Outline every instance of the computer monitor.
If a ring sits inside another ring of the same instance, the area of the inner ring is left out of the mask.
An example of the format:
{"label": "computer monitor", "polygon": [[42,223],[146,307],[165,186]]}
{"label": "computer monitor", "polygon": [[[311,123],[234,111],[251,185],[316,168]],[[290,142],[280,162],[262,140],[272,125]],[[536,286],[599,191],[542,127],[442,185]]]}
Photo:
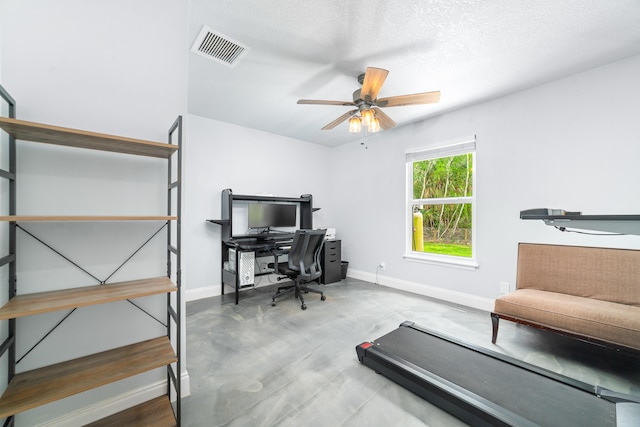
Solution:
{"label": "computer monitor", "polygon": [[295,227],[297,218],[297,205],[293,204],[263,203],[252,203],[248,205],[248,227],[252,229],[276,227]]}

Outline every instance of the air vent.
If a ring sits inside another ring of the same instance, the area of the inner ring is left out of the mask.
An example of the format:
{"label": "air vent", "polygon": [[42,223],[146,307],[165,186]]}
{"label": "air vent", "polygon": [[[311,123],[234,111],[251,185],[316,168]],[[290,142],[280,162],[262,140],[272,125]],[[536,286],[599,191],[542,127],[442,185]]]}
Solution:
{"label": "air vent", "polygon": [[226,65],[233,68],[245,54],[249,51],[248,47],[231,39],[225,35],[215,31],[210,28],[203,26],[191,49],[191,51],[222,64]]}

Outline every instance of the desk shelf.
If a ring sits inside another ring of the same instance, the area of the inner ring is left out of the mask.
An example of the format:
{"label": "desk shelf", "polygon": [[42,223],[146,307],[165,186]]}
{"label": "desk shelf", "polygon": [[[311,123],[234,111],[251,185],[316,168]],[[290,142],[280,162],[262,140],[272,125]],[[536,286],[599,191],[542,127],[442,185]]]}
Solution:
{"label": "desk shelf", "polygon": [[226,220],[212,219],[208,219],[205,221],[212,223],[225,226],[230,224],[230,222],[228,219]]}

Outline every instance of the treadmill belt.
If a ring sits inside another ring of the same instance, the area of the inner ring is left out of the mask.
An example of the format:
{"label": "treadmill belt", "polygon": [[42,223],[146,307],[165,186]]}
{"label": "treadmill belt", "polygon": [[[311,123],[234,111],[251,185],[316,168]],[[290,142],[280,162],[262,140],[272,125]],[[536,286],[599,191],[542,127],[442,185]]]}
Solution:
{"label": "treadmill belt", "polygon": [[401,327],[371,343],[364,343],[356,348],[360,361],[426,399],[442,407],[467,422],[477,425],[535,425],[548,426],[571,425],[584,427],[591,426],[616,426],[616,403],[598,396],[596,387],[560,375],[480,347],[476,347],[428,330],[409,322],[404,322]]}

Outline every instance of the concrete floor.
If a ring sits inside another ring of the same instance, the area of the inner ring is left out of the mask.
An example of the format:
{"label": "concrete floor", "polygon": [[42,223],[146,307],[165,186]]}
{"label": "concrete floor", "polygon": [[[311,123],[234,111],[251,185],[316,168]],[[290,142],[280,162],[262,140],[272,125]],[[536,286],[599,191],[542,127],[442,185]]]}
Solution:
{"label": "concrete floor", "polygon": [[304,311],[293,297],[282,299],[275,307],[271,306],[272,286],[243,291],[239,305],[235,305],[233,295],[228,295],[187,303],[187,363],[191,384],[191,395],[183,400],[183,426],[313,426],[324,427],[347,426],[461,426],[465,424],[358,362],[354,346],[366,341],[371,341],[395,329],[406,320],[476,345],[483,346],[590,384],[597,384],[616,391],[640,395],[640,357],[602,348],[504,321],[501,322],[497,345],[491,345],[491,325],[489,313],[455,305],[349,278],[340,282],[322,286],[327,298],[323,303],[317,294],[305,294],[308,309]]}

